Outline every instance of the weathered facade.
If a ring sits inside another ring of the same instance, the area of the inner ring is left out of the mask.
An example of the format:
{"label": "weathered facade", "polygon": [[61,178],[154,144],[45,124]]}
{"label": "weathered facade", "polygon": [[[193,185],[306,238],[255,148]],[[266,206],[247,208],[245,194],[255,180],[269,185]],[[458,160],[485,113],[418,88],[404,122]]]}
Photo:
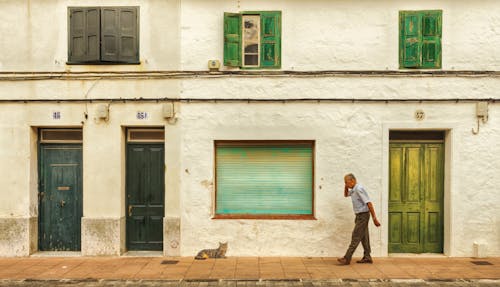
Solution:
{"label": "weathered facade", "polygon": [[[27,256],[42,250],[73,250],[85,255],[120,255],[129,250],[162,250],[164,255],[193,256],[199,249],[214,247],[220,242],[229,242],[228,256],[342,256],[348,245],[354,217],[350,200],[343,197],[343,175],[352,171],[369,191],[382,227],[369,226],[374,257],[403,253],[436,253],[451,256],[500,256],[499,178],[500,166],[500,114],[498,107],[500,84],[500,7],[495,0],[477,2],[448,0],[435,3],[416,1],[224,1],[181,0],[113,1],[33,1],[5,0],[0,2],[0,154],[0,256]],[[109,61],[108,35],[119,32],[121,54]],[[122,30],[109,32],[107,18],[114,11],[126,11],[115,19]],[[87,13],[85,25],[77,26],[71,11]],[[78,40],[82,28],[86,47],[97,44],[97,59]],[[220,60],[220,71],[208,72],[207,61]],[[425,64],[409,67],[411,51]],[[245,23],[229,34],[230,18]],[[228,35],[234,35],[240,44],[228,45]],[[100,33],[95,43],[90,25]],[[263,26],[252,31],[251,20]],[[120,61],[126,53],[128,63]],[[226,54],[234,46],[233,55]]]}

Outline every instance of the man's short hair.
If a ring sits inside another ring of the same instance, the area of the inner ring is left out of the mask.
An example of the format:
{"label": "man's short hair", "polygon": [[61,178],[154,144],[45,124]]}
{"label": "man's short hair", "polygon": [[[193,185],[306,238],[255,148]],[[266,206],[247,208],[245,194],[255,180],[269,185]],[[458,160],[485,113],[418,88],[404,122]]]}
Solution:
{"label": "man's short hair", "polygon": [[345,175],[344,178],[348,178],[352,180],[356,180],[356,178],[353,173],[349,173]]}

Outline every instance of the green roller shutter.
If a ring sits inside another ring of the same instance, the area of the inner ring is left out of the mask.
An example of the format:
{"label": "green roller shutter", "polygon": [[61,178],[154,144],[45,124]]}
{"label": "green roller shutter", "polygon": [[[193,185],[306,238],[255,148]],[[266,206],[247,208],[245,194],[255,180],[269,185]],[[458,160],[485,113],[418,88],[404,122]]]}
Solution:
{"label": "green roller shutter", "polygon": [[287,144],[269,144],[265,145],[245,144],[232,145],[230,144],[216,143],[216,214],[273,215],[313,215],[313,143]]}
{"label": "green roller shutter", "polygon": [[281,65],[281,11],[273,11],[271,12],[261,12],[261,67],[266,68],[279,68]]}
{"label": "green roller shutter", "polygon": [[229,13],[224,13],[224,66],[230,66],[237,67],[241,66],[241,53],[242,55],[241,46],[241,27],[242,23],[241,14]]}

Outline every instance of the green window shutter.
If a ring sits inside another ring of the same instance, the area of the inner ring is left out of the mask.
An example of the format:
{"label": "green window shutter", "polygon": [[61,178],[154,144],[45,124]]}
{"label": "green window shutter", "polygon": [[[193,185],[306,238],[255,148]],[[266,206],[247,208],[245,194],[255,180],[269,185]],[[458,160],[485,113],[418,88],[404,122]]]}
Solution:
{"label": "green window shutter", "polygon": [[422,13],[422,68],[441,68],[441,46],[442,24],[442,11],[427,11]]}
{"label": "green window shutter", "polygon": [[216,145],[216,214],[261,215],[313,215],[313,150],[312,143],[305,144],[277,145],[270,144],[266,145]]}
{"label": "green window shutter", "polygon": [[119,21],[119,8],[115,7],[105,7],[101,9],[101,60],[109,62],[117,62],[119,58],[119,40],[120,36]]}
{"label": "green window shutter", "polygon": [[417,68],[421,66],[421,46],[422,34],[421,23],[422,18],[420,13],[415,11],[400,11],[400,68]]}
{"label": "green window shutter", "polygon": [[241,46],[241,42],[242,38],[241,35],[242,23],[241,14],[229,13],[224,13],[224,66],[230,66],[237,67],[241,66],[241,53],[242,55]]}
{"label": "green window shutter", "polygon": [[98,61],[100,57],[100,51],[99,47],[100,43],[100,9],[95,7],[68,7],[69,15],[69,43],[68,58],[69,62],[89,62]]}
{"label": "green window shutter", "polygon": [[281,11],[268,11],[266,12],[261,12],[261,68],[281,68]]}

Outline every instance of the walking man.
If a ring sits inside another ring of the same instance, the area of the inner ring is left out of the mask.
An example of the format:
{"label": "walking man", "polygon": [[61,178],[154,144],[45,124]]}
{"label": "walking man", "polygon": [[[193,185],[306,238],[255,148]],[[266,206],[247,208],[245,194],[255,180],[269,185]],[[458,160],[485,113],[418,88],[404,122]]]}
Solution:
{"label": "walking man", "polygon": [[368,223],[371,215],[375,226],[379,227],[380,223],[377,218],[371,201],[366,191],[362,185],[357,182],[355,177],[351,172],[344,177],[345,186],[344,189],[344,196],[346,197],[350,196],[352,201],[354,213],[356,214],[355,221],[355,226],[352,235],[352,239],[347,251],[343,257],[337,259],[340,265],[349,265],[353,254],[360,242],[361,242],[364,250],[364,257],[356,263],[374,263],[370,255],[371,251],[369,237]]}

